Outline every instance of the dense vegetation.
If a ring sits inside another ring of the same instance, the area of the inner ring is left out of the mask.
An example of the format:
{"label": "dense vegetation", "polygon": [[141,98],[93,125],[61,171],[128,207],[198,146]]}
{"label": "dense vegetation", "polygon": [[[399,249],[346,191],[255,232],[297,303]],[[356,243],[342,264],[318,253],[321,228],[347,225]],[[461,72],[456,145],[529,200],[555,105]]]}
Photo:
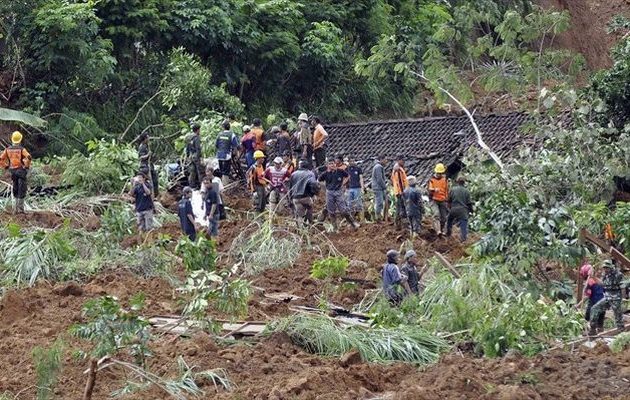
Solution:
{"label": "dense vegetation", "polygon": [[[203,121],[232,113],[238,118],[261,117],[270,123],[303,111],[324,116],[328,120],[344,120],[382,115],[408,115],[418,112],[431,112],[446,101],[434,84],[456,86],[463,101],[475,100],[467,79],[479,80],[484,92],[506,95],[510,102],[528,85],[575,72],[581,63],[565,51],[547,49],[548,40],[569,26],[567,13],[544,12],[523,0],[420,0],[380,0],[303,2],[292,0],[219,0],[215,1],[185,0],[117,1],[19,0],[0,4],[0,38],[3,103],[43,116],[50,123],[43,132],[51,142],[46,149],[52,154],[80,150],[88,140],[110,139],[129,140],[145,129],[171,142],[191,119]],[[421,71],[437,82],[428,85],[414,74]],[[161,151],[173,151],[171,145]]]}

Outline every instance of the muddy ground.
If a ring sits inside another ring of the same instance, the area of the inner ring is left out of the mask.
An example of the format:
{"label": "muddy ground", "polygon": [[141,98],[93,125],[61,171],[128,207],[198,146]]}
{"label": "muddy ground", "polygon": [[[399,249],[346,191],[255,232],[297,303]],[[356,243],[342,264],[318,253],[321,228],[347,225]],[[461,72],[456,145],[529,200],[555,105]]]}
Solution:
{"label": "muddy ground", "polygon": [[[154,355],[149,360],[150,369],[161,376],[175,376],[177,370],[176,359],[180,355],[198,371],[223,367],[236,387],[230,392],[215,388],[211,382],[203,382],[206,398],[230,399],[541,399],[630,398],[630,353],[612,355],[605,347],[571,353],[559,351],[528,358],[513,355],[500,359],[486,359],[456,352],[444,356],[438,364],[422,369],[405,364],[380,365],[364,363],[354,357],[343,359],[318,357],[304,352],[283,335],[233,343],[217,341],[204,332],[187,339],[156,332],[149,346]],[[182,310],[177,291],[167,282],[159,278],[143,279],[123,269],[106,271],[89,281],[76,284],[39,282],[34,288],[8,291],[0,301],[0,366],[0,393],[8,391],[20,399],[35,399],[35,375],[31,354],[34,347],[50,345],[57,337],[67,342],[62,372],[55,393],[55,399],[80,399],[86,379],[87,362],[75,356],[76,350],[87,345],[67,333],[70,326],[82,320],[81,309],[86,300],[107,294],[117,296],[124,305],[135,293],[144,292],[147,298],[144,315],[176,314]],[[309,277],[311,263],[321,256],[320,249],[305,251],[290,268],[269,270],[251,280],[256,289],[250,304],[248,320],[264,321],[290,314],[292,305],[316,306],[326,284]],[[359,302],[366,291],[374,288],[384,253],[390,248],[399,248],[406,238],[390,224],[380,225],[366,224],[355,232],[345,226],[340,233],[324,234],[335,249],[354,261],[349,272],[350,277],[363,280],[353,291],[333,294],[334,303],[349,307]],[[423,259],[438,250],[453,262],[466,254],[466,247],[454,239],[439,239],[428,230],[413,243]],[[123,370],[113,367],[99,373],[93,399],[104,399],[123,386],[127,376]],[[232,211],[232,220],[222,224],[219,252],[226,252],[237,235],[249,224],[242,209]],[[49,215],[28,214],[25,225],[55,228],[60,221]],[[125,398],[134,399],[168,399],[167,395],[156,387]],[[280,302],[265,298],[266,293],[288,292],[301,298],[293,302]],[[179,233],[176,225],[167,225],[160,230],[176,239]],[[233,199],[232,203],[244,208],[248,202],[243,199]],[[128,247],[135,245],[134,238],[127,238],[123,244]]]}

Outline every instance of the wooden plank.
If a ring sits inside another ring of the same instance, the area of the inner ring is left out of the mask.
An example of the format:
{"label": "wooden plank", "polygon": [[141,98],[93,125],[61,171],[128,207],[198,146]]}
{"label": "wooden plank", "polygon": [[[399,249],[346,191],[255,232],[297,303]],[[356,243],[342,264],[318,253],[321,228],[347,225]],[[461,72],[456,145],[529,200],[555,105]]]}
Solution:
{"label": "wooden plank", "polygon": [[[185,335],[189,333],[191,329],[196,329],[198,324],[193,321],[188,320],[181,317],[161,317],[153,317],[148,319],[149,323],[156,329],[168,333],[180,335]],[[228,333],[227,337],[237,332],[240,336],[254,336],[264,332],[267,323],[255,321],[239,321],[235,322],[215,321],[216,322],[221,323],[221,330]]]}
{"label": "wooden plank", "polygon": [[612,259],[613,259],[619,263],[622,269],[630,270],[630,260],[622,253],[615,248],[611,246],[607,241],[596,236],[592,234],[584,228],[580,230],[580,237],[595,245],[605,252],[610,254]]}
{"label": "wooden plank", "polygon": [[582,300],[584,280],[582,278],[580,274],[580,269],[581,271],[582,264],[579,264],[577,268],[578,268],[577,275],[577,294],[576,298],[578,303]]}
{"label": "wooden plank", "polygon": [[444,256],[440,253],[436,251],[434,253],[435,255],[441,263],[443,265],[457,278],[461,278],[460,274]]}

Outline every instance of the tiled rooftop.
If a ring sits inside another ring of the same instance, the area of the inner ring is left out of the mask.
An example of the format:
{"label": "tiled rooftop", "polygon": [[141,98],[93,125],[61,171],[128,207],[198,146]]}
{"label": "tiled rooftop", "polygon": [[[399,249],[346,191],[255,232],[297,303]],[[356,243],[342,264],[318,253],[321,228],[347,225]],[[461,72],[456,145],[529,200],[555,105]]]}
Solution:
{"label": "tiled rooftop", "polygon": [[[329,137],[328,155],[340,153],[354,157],[362,166],[367,179],[369,178],[374,156],[381,154],[390,160],[394,160],[398,154],[405,155],[407,175],[416,175],[420,183],[428,181],[436,163],[441,162],[448,166],[454,162],[472,146],[476,146],[476,136],[468,118],[465,116],[418,118],[416,119],[366,122],[362,123],[334,124],[326,126]],[[533,119],[530,115],[521,113],[511,113],[502,115],[475,116],[475,120],[481,131],[485,142],[501,157],[509,156],[516,146],[526,140],[527,136],[521,132],[520,128]],[[391,171],[391,161],[387,169]]]}

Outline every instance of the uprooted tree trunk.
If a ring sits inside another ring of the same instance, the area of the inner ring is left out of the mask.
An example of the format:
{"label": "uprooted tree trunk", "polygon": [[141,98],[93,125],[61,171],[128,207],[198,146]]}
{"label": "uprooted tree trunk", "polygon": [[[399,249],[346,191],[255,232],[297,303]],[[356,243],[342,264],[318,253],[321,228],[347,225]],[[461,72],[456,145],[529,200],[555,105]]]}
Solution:
{"label": "uprooted tree trunk", "polygon": [[85,389],[84,391],[83,400],[91,400],[95,384],[98,365],[98,360],[94,358],[90,359],[90,364],[88,372],[88,379],[86,383]]}
{"label": "uprooted tree trunk", "polygon": [[434,82],[429,79],[422,73],[418,73],[414,71],[411,71],[412,74],[418,77],[423,80],[432,84],[441,91],[445,94],[451,99],[462,109],[469,119],[477,138],[477,143],[492,159],[496,163],[500,169],[503,174],[505,172],[503,163],[498,155],[487,145],[483,139],[482,133],[479,128],[471,112],[464,106],[462,102],[458,99],[446,89],[438,85]]}

